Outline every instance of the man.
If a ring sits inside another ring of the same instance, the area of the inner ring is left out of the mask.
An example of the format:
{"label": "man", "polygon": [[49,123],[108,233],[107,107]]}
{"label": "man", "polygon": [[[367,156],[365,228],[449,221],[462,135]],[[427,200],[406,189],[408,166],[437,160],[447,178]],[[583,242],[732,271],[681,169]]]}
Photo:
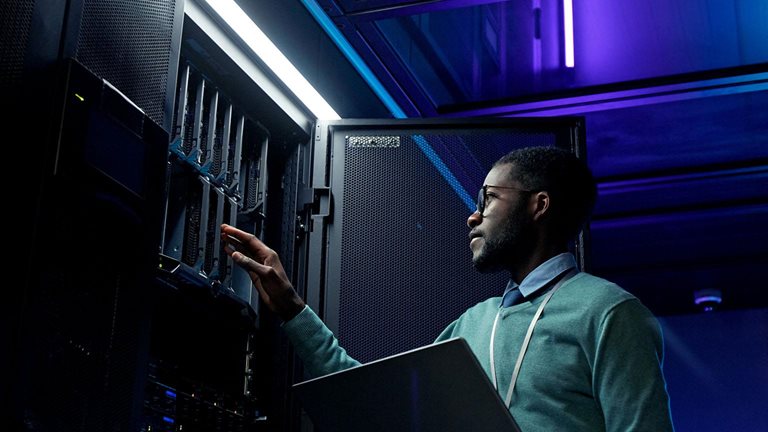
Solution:
{"label": "man", "polygon": [[[596,196],[596,184],[587,166],[568,152],[552,147],[531,147],[510,152],[495,163],[478,195],[477,209],[467,220],[473,264],[479,272],[508,271],[511,277],[502,297],[493,297],[470,308],[440,334],[437,341],[459,336],[466,340],[523,431],[673,431],[662,368],[663,343],[658,321],[636,298],[613,283],[578,270],[568,245],[591,215]],[[314,375],[322,375],[360,364],[342,349],[331,332],[295,292],[283,269],[278,256],[255,237],[225,224],[221,232],[242,242],[248,256],[230,249],[234,261],[248,271],[266,305],[284,319],[284,328],[309,372]]]}

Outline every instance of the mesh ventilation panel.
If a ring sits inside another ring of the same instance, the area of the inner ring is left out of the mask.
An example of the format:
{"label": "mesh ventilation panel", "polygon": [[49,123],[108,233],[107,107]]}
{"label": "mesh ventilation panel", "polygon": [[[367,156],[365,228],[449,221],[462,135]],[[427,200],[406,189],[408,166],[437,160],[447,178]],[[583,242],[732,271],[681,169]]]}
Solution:
{"label": "mesh ventilation panel", "polygon": [[417,140],[425,140],[438,153],[473,199],[492,163],[511,149],[532,145],[555,145],[555,135],[506,130],[500,131],[479,131],[450,133],[400,134],[399,145],[391,145],[392,137],[385,137],[378,141],[384,144],[366,146],[352,145],[348,136],[344,158],[343,225],[341,239],[341,268],[338,298],[339,328],[335,330],[341,344],[357,360],[366,362],[431,343],[443,329],[469,307],[492,296],[500,296],[508,280],[507,273],[481,274],[473,270],[466,221],[471,211],[419,148]]}
{"label": "mesh ventilation panel", "polygon": [[34,7],[34,1],[4,1],[3,6],[0,10],[0,45],[0,83],[3,87],[15,84],[21,80],[32,18],[32,14]]}
{"label": "mesh ventilation panel", "polygon": [[171,126],[165,124],[165,104],[172,46],[174,25],[175,1],[142,0],[120,1],[110,1],[86,0],[84,4],[76,57],[78,61],[84,65],[98,76],[107,80],[146,112],[147,116],[166,129]]}

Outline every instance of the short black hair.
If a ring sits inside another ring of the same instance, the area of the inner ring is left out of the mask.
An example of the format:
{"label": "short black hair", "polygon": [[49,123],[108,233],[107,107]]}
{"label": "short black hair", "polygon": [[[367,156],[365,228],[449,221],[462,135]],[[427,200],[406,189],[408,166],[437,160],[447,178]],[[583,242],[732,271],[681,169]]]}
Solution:
{"label": "short black hair", "polygon": [[570,241],[575,237],[590,218],[597,198],[597,189],[596,182],[587,164],[572,153],[558,147],[536,146],[513,150],[495,162],[494,166],[509,164],[515,165],[518,178],[512,179],[520,182],[523,187],[530,190],[544,190],[550,193],[552,206],[551,223],[552,232],[560,241]]}

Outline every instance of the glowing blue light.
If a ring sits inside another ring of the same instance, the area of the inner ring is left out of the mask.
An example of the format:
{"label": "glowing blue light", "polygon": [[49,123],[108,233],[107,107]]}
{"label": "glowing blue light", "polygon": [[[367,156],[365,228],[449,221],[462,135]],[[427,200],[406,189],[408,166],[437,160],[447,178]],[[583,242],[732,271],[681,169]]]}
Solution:
{"label": "glowing blue light", "polygon": [[476,209],[476,204],[471,196],[467,192],[458,180],[437,154],[424,137],[420,135],[414,135],[414,139],[421,150],[425,154],[432,164],[436,167],[438,171],[448,183],[452,187],[459,197],[473,213]]}
{"label": "glowing blue light", "polygon": [[315,0],[300,0],[306,8],[351,63],[358,72],[395,118],[408,118],[405,113],[394,100],[363,60],[330,19],[325,13]]}

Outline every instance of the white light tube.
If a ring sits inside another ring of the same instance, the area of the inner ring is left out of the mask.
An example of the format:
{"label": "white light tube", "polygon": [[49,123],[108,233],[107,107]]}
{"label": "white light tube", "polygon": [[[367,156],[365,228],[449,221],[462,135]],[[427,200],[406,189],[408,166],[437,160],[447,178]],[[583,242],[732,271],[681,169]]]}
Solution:
{"label": "white light tube", "polygon": [[567,67],[572,68],[575,66],[573,20],[573,13],[572,0],[563,0],[564,30],[565,65]]}
{"label": "white light tube", "polygon": [[312,113],[319,119],[330,120],[337,120],[341,118],[324,99],[245,13],[233,0],[205,0],[212,8],[242,39],[250,48]]}

